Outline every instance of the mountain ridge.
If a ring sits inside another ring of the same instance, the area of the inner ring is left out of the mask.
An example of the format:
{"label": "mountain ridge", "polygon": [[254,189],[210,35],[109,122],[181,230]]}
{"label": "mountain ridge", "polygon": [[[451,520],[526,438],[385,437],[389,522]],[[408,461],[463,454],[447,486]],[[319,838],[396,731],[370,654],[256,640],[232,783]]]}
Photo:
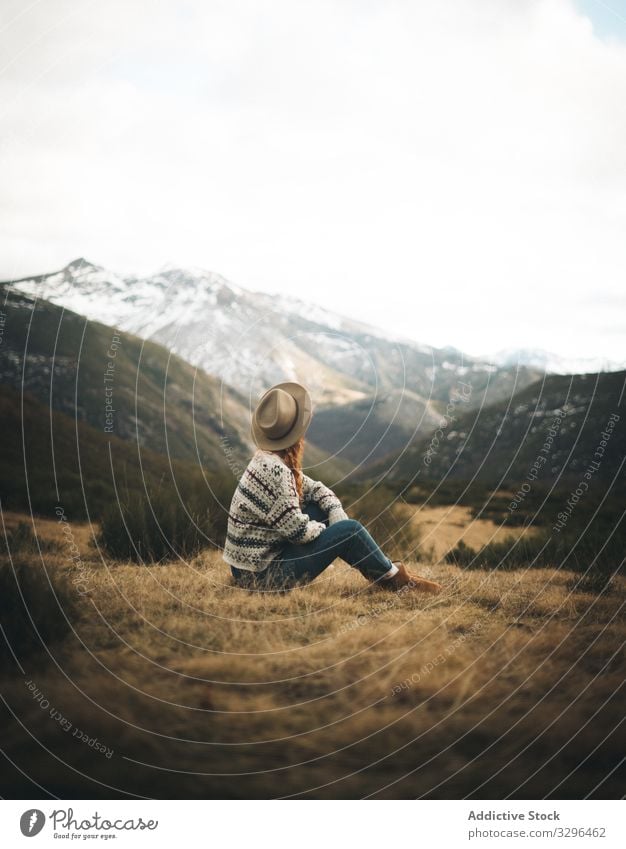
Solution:
{"label": "mountain ridge", "polygon": [[491,355],[490,359],[494,364],[502,366],[514,366],[519,364],[538,368],[547,373],[564,375],[571,374],[592,374],[603,372],[622,371],[626,366],[626,360],[617,361],[602,357],[574,357],[559,355],[543,349],[529,348],[505,348]]}
{"label": "mountain ridge", "polygon": [[[301,333],[326,331],[329,336],[344,334],[345,343],[334,351],[336,361],[346,359],[347,343],[369,338],[408,348],[413,352],[431,359],[430,363],[454,370],[493,370],[493,364],[466,355],[450,345],[440,349],[389,333],[377,327],[364,323],[295,297],[248,290],[229,281],[218,273],[195,268],[188,269],[167,265],[155,274],[143,277],[121,275],[80,257],[59,270],[3,282],[8,286],[68,308],[95,321],[107,315],[106,323],[164,344],[192,364],[204,367],[201,350],[191,351],[188,343],[172,337],[172,332],[163,330],[178,322],[188,333],[202,307],[209,309],[219,325],[226,321],[219,308],[239,308],[249,322],[244,329],[259,328],[259,317],[272,318],[272,328],[283,327],[285,318]],[[242,379],[232,381],[232,369],[225,374],[220,358],[211,361],[207,371],[235,385],[242,384]],[[358,375],[344,368],[343,375],[359,385],[364,377],[363,368]],[[157,308],[163,305],[147,299],[160,295],[171,308],[168,312]],[[375,385],[374,374],[366,377],[368,387]],[[177,346],[186,345],[187,355],[178,351]],[[334,362],[332,366],[341,369],[342,363]],[[334,347],[327,339],[326,349]],[[165,334],[169,339],[158,339]]]}
{"label": "mountain ridge", "polygon": [[[309,386],[317,412],[327,420],[328,428],[314,427],[315,441],[321,449],[357,465],[374,460],[385,451],[396,450],[415,435],[416,418],[423,433],[432,429],[438,411],[444,408],[460,382],[472,381],[472,394],[468,404],[477,406],[509,396],[511,392],[539,378],[537,369],[500,367],[470,358],[451,346],[441,349],[387,336],[384,331],[295,298],[249,291],[212,272],[167,267],[149,277],[123,277],[79,257],[59,271],[9,282],[11,289],[70,310],[157,343],[236,390],[252,406],[265,388],[285,380],[297,380]],[[338,421],[344,434],[360,434],[358,445],[350,436],[350,445],[338,444],[331,427]],[[388,418],[380,417],[380,400],[405,392],[406,397],[400,405],[387,404]],[[369,410],[379,410],[372,420]]]}

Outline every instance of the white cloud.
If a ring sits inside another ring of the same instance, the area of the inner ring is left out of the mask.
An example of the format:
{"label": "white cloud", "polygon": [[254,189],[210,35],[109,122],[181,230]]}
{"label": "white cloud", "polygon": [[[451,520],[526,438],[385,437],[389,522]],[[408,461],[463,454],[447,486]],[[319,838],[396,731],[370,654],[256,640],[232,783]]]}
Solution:
{"label": "white cloud", "polygon": [[[169,261],[208,267],[245,286],[300,295],[419,339],[478,352],[512,346],[543,347],[568,355],[624,358],[624,315],[608,304],[621,293],[626,254],[626,45],[596,38],[590,21],[565,0],[460,0],[443,4],[383,0],[331,2],[118,2],[48,2],[24,9],[23,3],[3,3],[0,48],[6,64],[0,72],[0,106],[4,130],[0,150],[4,181],[0,213],[0,272],[3,277],[53,269],[79,254],[119,270],[150,271]],[[591,296],[594,308],[580,307]]]}

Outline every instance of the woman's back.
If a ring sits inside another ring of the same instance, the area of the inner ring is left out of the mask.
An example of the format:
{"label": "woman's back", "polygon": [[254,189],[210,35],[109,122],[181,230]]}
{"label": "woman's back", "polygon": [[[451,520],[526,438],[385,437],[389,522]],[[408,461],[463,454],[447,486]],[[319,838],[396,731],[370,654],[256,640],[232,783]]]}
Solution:
{"label": "woman's back", "polygon": [[293,474],[277,454],[259,449],[252,458],[242,475],[231,502],[223,559],[231,565],[256,571],[263,571],[277,555],[286,542],[306,542],[315,538],[325,528],[321,523],[312,521],[301,510]]}

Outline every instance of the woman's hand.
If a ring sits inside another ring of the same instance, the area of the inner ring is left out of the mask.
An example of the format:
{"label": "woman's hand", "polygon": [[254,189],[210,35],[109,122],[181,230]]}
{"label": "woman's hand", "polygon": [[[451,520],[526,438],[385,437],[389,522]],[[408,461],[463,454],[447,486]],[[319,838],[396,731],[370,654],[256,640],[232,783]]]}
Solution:
{"label": "woman's hand", "polygon": [[345,520],[349,518],[342,506],[331,508],[328,514],[328,518],[329,526],[339,521]]}

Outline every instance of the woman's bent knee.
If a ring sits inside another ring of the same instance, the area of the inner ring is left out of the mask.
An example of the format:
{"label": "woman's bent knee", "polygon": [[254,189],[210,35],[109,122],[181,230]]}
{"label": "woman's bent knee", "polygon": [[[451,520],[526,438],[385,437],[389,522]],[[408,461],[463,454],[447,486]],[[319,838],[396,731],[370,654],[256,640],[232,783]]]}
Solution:
{"label": "woman's bent knee", "polygon": [[342,519],[331,526],[340,530],[344,530],[347,534],[352,535],[361,531],[364,530],[364,526],[357,520],[351,519]]}

